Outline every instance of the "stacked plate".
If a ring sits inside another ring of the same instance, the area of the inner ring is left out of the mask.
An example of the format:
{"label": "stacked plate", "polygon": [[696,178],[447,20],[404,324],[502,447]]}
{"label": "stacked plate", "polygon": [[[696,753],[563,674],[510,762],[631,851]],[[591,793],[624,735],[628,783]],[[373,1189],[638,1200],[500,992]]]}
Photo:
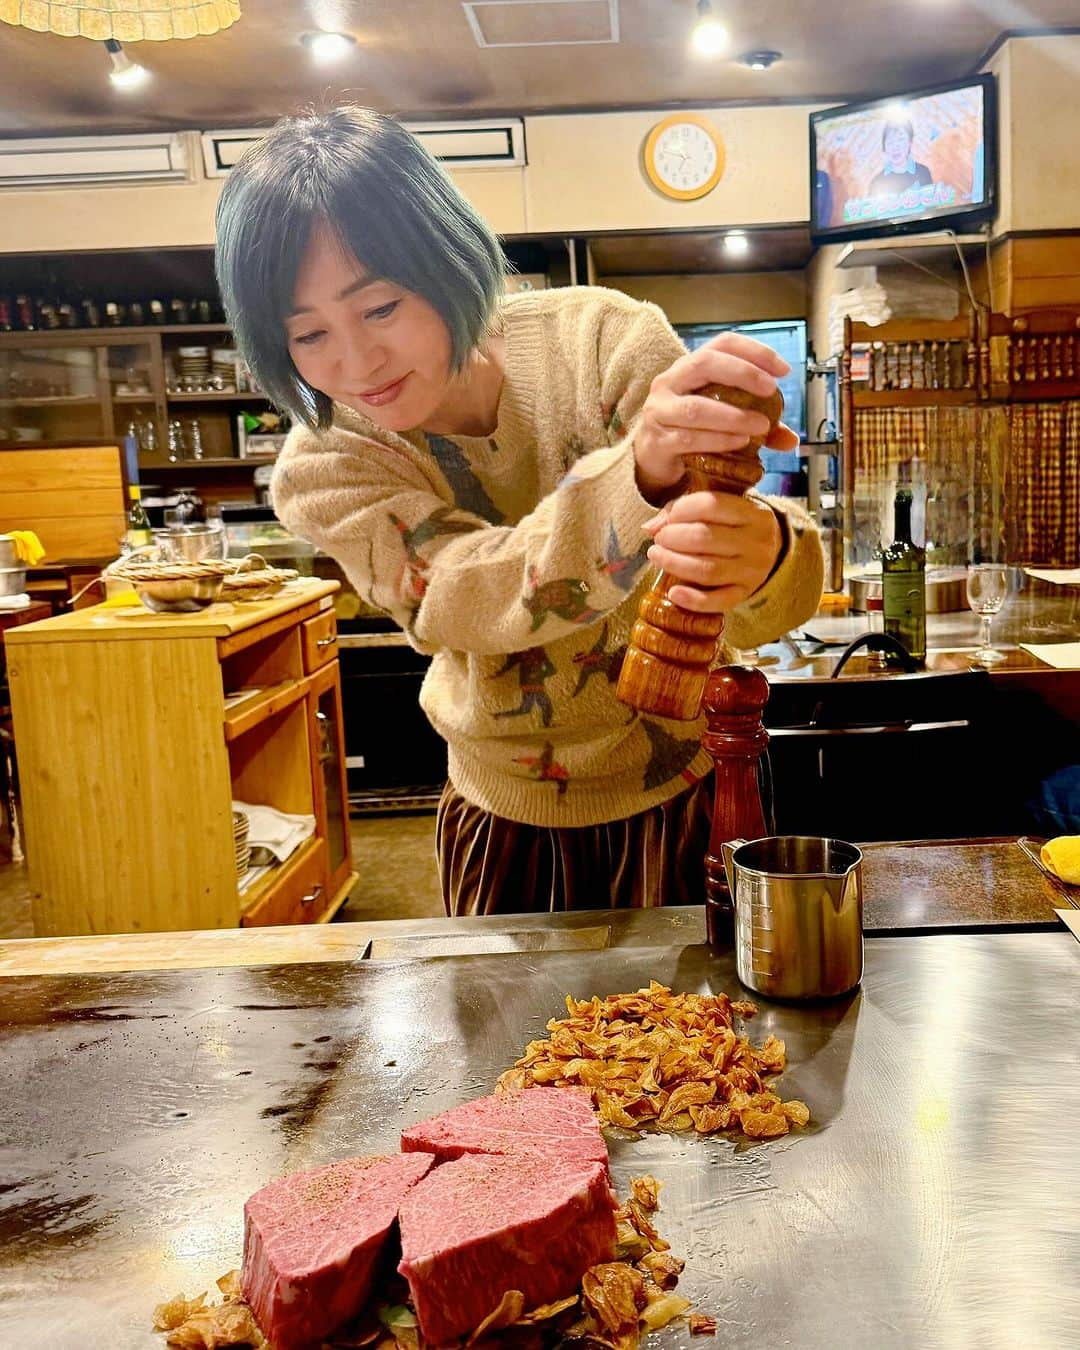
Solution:
{"label": "stacked plate", "polygon": [[233,811],[233,829],[236,869],[238,877],[244,876],[249,868],[251,854],[251,849],[248,843],[249,821],[246,813]]}
{"label": "stacked plate", "polygon": [[214,348],[211,353],[211,372],[215,388],[219,383],[223,389],[229,391],[237,390],[237,366],[238,352],[232,348]]}
{"label": "stacked plate", "polygon": [[182,387],[186,384],[190,387],[197,387],[210,384],[211,366],[209,348],[204,345],[178,348],[178,373]]}

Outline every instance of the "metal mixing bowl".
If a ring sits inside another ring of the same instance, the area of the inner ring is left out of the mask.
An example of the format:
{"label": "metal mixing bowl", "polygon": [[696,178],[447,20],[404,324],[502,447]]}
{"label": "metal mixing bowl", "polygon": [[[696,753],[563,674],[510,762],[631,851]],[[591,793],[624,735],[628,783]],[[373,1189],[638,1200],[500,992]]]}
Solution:
{"label": "metal mixing bowl", "polygon": [[149,610],[156,613],[191,613],[204,609],[218,599],[222,588],[223,576],[208,576],[199,578],[180,578],[130,581],[142,604]]}
{"label": "metal mixing bowl", "polygon": [[17,566],[11,567],[5,566],[0,568],[0,595],[4,596],[17,595],[24,592],[25,588],[27,568],[23,566]]}

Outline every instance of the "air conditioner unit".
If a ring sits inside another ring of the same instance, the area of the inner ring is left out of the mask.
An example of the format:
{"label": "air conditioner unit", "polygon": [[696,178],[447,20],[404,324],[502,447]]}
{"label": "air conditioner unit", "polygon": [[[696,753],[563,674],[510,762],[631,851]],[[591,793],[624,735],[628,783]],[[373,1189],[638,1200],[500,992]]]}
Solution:
{"label": "air conditioner unit", "polygon": [[[449,166],[462,168],[522,166],[526,163],[524,125],[519,117],[458,122],[405,123],[406,127],[419,139],[436,159]],[[267,128],[240,128],[229,130],[203,132],[202,139],[205,170],[208,177],[225,177],[248,146],[265,136]]]}
{"label": "air conditioner unit", "polygon": [[189,180],[190,172],[185,133],[162,133],[111,136],[10,139],[0,138],[0,187],[32,188],[81,184],[107,185]]}

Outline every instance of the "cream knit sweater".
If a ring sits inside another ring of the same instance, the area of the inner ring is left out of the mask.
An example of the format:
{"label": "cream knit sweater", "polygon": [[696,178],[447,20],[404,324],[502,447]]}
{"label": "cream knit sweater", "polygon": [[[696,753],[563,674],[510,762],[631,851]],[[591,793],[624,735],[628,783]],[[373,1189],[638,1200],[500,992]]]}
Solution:
{"label": "cream knit sweater", "polygon": [[[287,527],[337,558],[360,594],[395,618],[416,648],[434,657],[421,691],[421,705],[448,745],[450,781],[464,798],[499,816],[544,827],[585,826],[627,817],[677,795],[712,768],[699,743],[704,725],[637,715],[615,698],[615,682],[642,592],[656,576],[644,557],[650,541],[640,528],[656,511],[636,488],[632,427],[653,379],[686,350],[658,308],[604,288],[562,288],[507,297],[500,312],[506,364],[495,431],[482,438],[388,433],[356,412],[337,406],[331,430],[293,430],[272,478],[275,510]],[[822,551],[811,521],[789,504],[772,502],[786,528],[783,558],[765,586],[727,618],[726,641],[738,649],[775,639],[813,614],[821,594]]]}

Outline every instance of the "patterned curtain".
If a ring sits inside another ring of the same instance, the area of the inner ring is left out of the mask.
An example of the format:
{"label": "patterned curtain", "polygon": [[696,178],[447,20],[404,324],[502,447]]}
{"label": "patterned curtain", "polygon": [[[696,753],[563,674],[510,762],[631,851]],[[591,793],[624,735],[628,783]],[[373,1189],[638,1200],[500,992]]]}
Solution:
{"label": "patterned curtain", "polygon": [[918,460],[913,476],[918,520],[921,502],[928,561],[936,565],[960,565],[973,559],[1060,566],[1080,565],[1080,399],[1041,403],[935,408],[860,408],[855,413],[852,502],[854,518],[849,525],[855,562],[868,562],[891,534],[891,499],[900,462]]}

